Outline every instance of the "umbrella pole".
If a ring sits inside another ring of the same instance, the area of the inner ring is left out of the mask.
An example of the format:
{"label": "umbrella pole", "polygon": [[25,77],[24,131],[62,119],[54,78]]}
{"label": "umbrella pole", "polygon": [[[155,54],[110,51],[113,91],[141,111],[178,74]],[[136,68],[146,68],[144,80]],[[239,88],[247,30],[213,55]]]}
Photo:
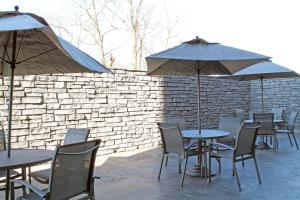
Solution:
{"label": "umbrella pole", "polygon": [[8,133],[7,156],[9,159],[11,152],[11,134],[12,116],[13,96],[14,78],[14,74],[16,59],[16,45],[17,35],[17,31],[14,31],[13,34],[13,40],[12,53],[11,70],[10,88],[9,106],[8,119]]}
{"label": "umbrella pole", "polygon": [[261,88],[262,100],[261,98],[262,106],[262,113],[264,113],[264,98],[263,85],[263,79],[261,76],[260,80],[261,84]]}
{"label": "umbrella pole", "polygon": [[200,103],[201,105],[200,98],[200,71],[199,69],[197,70],[198,74],[198,78],[197,82],[198,90],[198,126],[199,134],[201,134],[201,126],[200,111]]}

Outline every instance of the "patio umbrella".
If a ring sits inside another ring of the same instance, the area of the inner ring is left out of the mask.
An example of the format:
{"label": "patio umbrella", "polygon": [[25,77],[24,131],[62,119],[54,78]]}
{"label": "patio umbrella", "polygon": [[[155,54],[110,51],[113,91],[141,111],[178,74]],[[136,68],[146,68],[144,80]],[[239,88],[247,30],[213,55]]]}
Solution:
{"label": "patio umbrella", "polygon": [[18,12],[18,6],[15,12],[0,12],[0,76],[10,76],[10,91],[8,119],[8,157],[10,157],[11,143],[12,102],[13,96],[13,84],[15,75],[32,75],[43,74],[66,73],[95,72],[101,73],[104,72],[109,72],[111,71],[91,57],[75,47],[61,38],[57,37],[46,21],[42,18],[36,15],[29,13],[22,13]]}
{"label": "patio umbrella", "polygon": [[237,72],[230,76],[224,76],[220,78],[239,80],[239,81],[260,80],[261,92],[262,112],[264,112],[264,94],[263,89],[264,91],[263,84],[263,80],[265,79],[286,78],[298,77],[300,75],[295,72],[287,68],[277,64],[273,63],[270,61],[267,61],[259,63],[248,67]]}
{"label": "patio umbrella", "polygon": [[270,57],[235,48],[215,43],[210,43],[197,37],[194,39],[183,43],[177,46],[155,54],[146,57],[147,66],[149,75],[172,75],[176,74],[185,75],[193,75],[197,74],[198,78],[198,129],[201,130],[200,111],[200,75],[227,74],[232,74],[246,67],[269,59]]}

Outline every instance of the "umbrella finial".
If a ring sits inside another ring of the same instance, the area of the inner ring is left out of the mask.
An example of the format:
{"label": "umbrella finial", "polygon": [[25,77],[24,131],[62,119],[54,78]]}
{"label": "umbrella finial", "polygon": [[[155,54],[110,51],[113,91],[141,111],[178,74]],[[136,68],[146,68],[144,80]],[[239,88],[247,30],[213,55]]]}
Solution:
{"label": "umbrella finial", "polygon": [[14,8],[16,12],[19,12],[19,6],[17,4]]}
{"label": "umbrella finial", "polygon": [[192,40],[184,42],[182,43],[186,43],[194,45],[195,44],[209,45],[212,44],[219,44],[217,43],[213,43],[207,42],[207,41],[203,39],[198,37],[197,35],[196,38]]}

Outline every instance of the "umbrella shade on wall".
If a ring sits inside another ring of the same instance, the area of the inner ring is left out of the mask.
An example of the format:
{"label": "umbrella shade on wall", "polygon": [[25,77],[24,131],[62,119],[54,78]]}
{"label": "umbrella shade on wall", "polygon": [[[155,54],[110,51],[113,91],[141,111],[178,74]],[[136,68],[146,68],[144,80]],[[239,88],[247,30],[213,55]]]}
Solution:
{"label": "umbrella shade on wall", "polygon": [[174,47],[158,53],[156,53],[146,57],[148,75],[198,75],[198,128],[201,129],[200,122],[200,75],[227,74],[232,74],[248,66],[270,59],[270,57],[255,53],[215,43],[210,43],[197,37],[195,39],[191,40]]}
{"label": "umbrella shade on wall", "polygon": [[64,39],[57,37],[52,29],[44,19],[34,14],[18,12],[18,8],[16,6],[16,11],[10,12],[0,12],[0,76],[10,76],[10,91],[8,119],[8,157],[10,156],[11,142],[12,101],[13,97],[13,84],[15,75],[33,75],[44,74],[67,73],[93,72],[100,73],[110,73],[111,71],[91,57],[64,40]]}
{"label": "umbrella shade on wall", "polygon": [[221,78],[237,80],[241,81],[260,80],[261,91],[262,97],[261,95],[262,108],[262,112],[264,112],[264,95],[263,80],[265,79],[286,78],[299,77],[299,74],[287,68],[280,65],[274,63],[270,61],[269,61],[258,63],[256,64],[248,67],[237,72],[230,76],[224,76],[219,78]]}

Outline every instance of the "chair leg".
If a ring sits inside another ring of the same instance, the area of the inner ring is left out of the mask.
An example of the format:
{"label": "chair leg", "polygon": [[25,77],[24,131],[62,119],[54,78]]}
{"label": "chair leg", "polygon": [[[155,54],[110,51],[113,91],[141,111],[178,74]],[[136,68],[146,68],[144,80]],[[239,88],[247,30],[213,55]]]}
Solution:
{"label": "chair leg", "polygon": [[273,135],[272,139],[273,141],[273,152],[275,153],[277,149],[277,144],[276,146],[277,139],[276,135]]}
{"label": "chair leg", "polygon": [[[160,177],[163,164],[165,154],[163,154],[160,166],[160,168],[158,176],[158,182],[160,179]],[[167,156],[167,158],[168,158],[168,157]]]}
{"label": "chair leg", "polygon": [[181,173],[181,163],[182,161],[179,157],[178,160],[178,171],[180,175]]}
{"label": "chair leg", "polygon": [[298,144],[294,133],[292,133],[293,138],[296,145],[297,150],[299,150]]}
{"label": "chair leg", "polygon": [[167,168],[168,162],[168,154],[166,157],[165,165]]}
{"label": "chair leg", "polygon": [[211,153],[209,150],[209,159],[208,157],[209,161],[208,166],[209,170],[208,168],[209,172],[208,171],[209,174],[209,183],[211,183],[211,174],[210,176],[211,172]]}
{"label": "chair leg", "polygon": [[217,160],[219,167],[219,174],[221,174],[221,159],[219,157]]}
{"label": "chair leg", "polygon": [[287,133],[291,146],[292,148],[293,146],[293,144],[289,133]]}
{"label": "chair leg", "polygon": [[[245,160],[242,160],[242,166],[244,167],[245,166],[244,161]],[[242,158],[243,159],[243,155],[241,156]]]}
{"label": "chair leg", "polygon": [[261,184],[261,180],[259,171],[256,159],[254,156],[253,158],[256,170],[257,177],[259,182],[259,184]]}
{"label": "chair leg", "polygon": [[89,198],[91,200],[95,200],[95,196],[94,185],[94,181],[96,180],[93,179],[90,185],[90,189]]}
{"label": "chair leg", "polygon": [[188,156],[185,160],[183,174],[182,172],[181,186],[182,188],[183,186],[184,178],[185,176],[187,163],[188,161]]}
{"label": "chair leg", "polygon": [[239,179],[236,167],[235,163],[233,161],[233,166],[235,177],[236,175],[236,179],[238,186],[239,192],[241,192],[241,188]]}
{"label": "chair leg", "polygon": [[28,167],[28,176],[29,176],[28,180],[31,185],[32,182],[31,171],[31,167]]}
{"label": "chair leg", "polygon": [[[11,200],[15,200],[15,193],[14,186],[14,182],[10,182],[10,198]],[[7,196],[6,198],[8,198]]]}
{"label": "chair leg", "polygon": [[[22,180],[25,181],[26,181],[26,168],[22,168],[21,171],[22,169]],[[24,187],[22,187],[23,195],[27,194],[26,193],[26,188]]]}

